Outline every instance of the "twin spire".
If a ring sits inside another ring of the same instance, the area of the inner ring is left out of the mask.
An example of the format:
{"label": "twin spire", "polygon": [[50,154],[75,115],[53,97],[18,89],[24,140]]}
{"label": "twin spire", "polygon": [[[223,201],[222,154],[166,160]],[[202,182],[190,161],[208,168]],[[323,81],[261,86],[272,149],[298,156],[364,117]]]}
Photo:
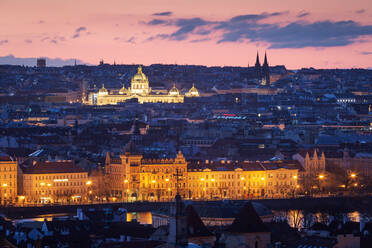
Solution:
{"label": "twin spire", "polygon": [[[255,64],[256,67],[261,66],[259,58],[259,52],[257,51],[256,63]],[[268,66],[267,55],[265,50],[265,52],[264,61],[263,66]]]}
{"label": "twin spire", "polygon": [[259,54],[257,50],[257,54],[255,66],[255,76],[259,81],[261,85],[270,85],[270,69],[268,63],[266,51],[265,50],[264,62],[261,66],[259,58]]}

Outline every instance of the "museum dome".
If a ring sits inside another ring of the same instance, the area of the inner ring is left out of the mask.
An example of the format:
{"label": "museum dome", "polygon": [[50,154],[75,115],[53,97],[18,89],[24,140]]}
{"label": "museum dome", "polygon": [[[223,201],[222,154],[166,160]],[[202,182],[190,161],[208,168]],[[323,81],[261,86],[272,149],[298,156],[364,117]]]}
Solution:
{"label": "museum dome", "polygon": [[193,88],[190,88],[189,92],[188,92],[190,96],[199,96],[199,92],[198,91],[194,86],[194,83],[192,87]]}
{"label": "museum dome", "polygon": [[147,81],[147,77],[146,76],[142,71],[142,67],[140,66],[139,65],[137,73],[133,76],[132,81]]}
{"label": "museum dome", "polygon": [[180,93],[178,89],[176,88],[175,83],[171,89],[170,88],[169,95],[179,95]]}
{"label": "museum dome", "polygon": [[104,84],[103,84],[101,89],[98,91],[99,95],[108,95],[108,91],[104,86]]}
{"label": "museum dome", "polygon": [[128,90],[126,89],[124,85],[123,85],[121,89],[119,90],[119,94],[128,94]]}

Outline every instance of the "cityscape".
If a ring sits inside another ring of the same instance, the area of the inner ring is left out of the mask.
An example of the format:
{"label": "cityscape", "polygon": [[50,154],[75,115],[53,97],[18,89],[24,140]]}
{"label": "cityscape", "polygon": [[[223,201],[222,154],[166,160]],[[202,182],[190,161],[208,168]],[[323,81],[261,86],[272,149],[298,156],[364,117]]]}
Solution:
{"label": "cityscape", "polygon": [[268,0],[260,1],[195,1],[141,0],[137,3],[124,1],[109,0],[106,4],[94,0],[87,4],[84,0],[60,2],[30,1],[3,1],[4,19],[0,21],[4,28],[0,34],[0,247],[43,248],[61,247],[188,248],[372,248],[372,14],[370,4],[365,0],[321,2],[317,0],[312,3]]}

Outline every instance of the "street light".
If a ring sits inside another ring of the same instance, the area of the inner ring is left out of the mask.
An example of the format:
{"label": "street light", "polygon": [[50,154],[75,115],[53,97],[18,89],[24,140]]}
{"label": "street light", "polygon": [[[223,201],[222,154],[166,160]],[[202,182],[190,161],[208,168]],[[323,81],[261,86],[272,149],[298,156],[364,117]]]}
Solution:
{"label": "street light", "polygon": [[86,185],[91,185],[92,183],[92,181],[88,181],[87,180]]}
{"label": "street light", "polygon": [[322,191],[321,182],[325,177],[325,176],[321,174],[318,176],[319,180],[319,192],[321,192]]}
{"label": "street light", "polygon": [[356,176],[356,174],[355,173],[351,173],[350,176],[351,178],[355,178]]}

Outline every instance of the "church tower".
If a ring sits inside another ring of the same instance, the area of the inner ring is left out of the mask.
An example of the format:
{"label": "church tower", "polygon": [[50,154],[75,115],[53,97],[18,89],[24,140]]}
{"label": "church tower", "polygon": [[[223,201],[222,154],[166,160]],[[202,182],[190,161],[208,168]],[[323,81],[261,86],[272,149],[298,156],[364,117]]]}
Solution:
{"label": "church tower", "polygon": [[187,226],[187,219],[185,210],[185,206],[179,194],[177,194],[175,198],[175,202],[172,205],[170,211],[169,229],[168,242],[168,247],[173,248],[177,248],[186,247],[188,243]]}
{"label": "church tower", "polygon": [[266,82],[265,83],[264,85],[270,85],[270,71],[267,59],[266,51],[265,53],[265,56],[263,65],[262,66],[262,82]]}
{"label": "church tower", "polygon": [[261,80],[262,74],[261,69],[261,65],[259,59],[259,54],[257,50],[257,55],[256,59],[255,68],[256,78],[260,80]]}

